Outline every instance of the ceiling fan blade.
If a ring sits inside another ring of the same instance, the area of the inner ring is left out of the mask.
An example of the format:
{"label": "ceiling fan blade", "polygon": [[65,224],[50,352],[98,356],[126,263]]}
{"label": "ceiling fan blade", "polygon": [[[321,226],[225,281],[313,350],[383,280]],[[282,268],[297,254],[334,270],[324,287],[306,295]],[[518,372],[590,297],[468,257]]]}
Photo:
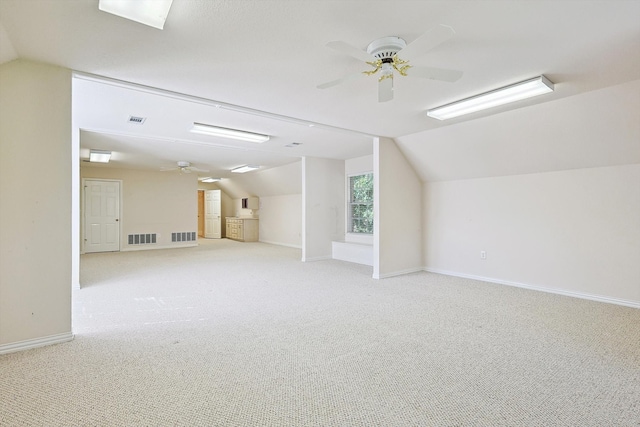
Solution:
{"label": "ceiling fan blade", "polygon": [[324,89],[332,87],[340,84],[354,79],[362,75],[361,71],[356,73],[350,74],[338,79],[321,84],[316,87],[319,89]]}
{"label": "ceiling fan blade", "polygon": [[420,55],[448,40],[454,36],[455,32],[451,27],[444,25],[438,25],[417,38],[406,46],[406,47],[399,51],[397,55],[402,58],[408,60]]}
{"label": "ceiling fan blade", "polygon": [[345,42],[341,41],[330,41],[326,46],[339,52],[351,56],[364,62],[370,62],[375,61],[375,58],[364,50],[357,48]]}
{"label": "ceiling fan blade", "polygon": [[378,82],[378,102],[385,102],[389,101],[393,99],[393,77],[383,79]]}
{"label": "ceiling fan blade", "polygon": [[463,74],[463,71],[443,69],[430,67],[412,67],[408,69],[407,68],[406,73],[408,76],[442,81],[449,82],[454,82],[461,78]]}

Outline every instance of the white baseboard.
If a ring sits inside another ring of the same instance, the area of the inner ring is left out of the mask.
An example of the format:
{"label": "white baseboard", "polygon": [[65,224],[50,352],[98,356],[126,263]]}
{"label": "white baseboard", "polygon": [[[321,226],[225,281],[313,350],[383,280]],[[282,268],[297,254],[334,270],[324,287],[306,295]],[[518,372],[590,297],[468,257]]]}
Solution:
{"label": "white baseboard", "polygon": [[301,249],[301,245],[296,245],[279,242],[263,240],[260,240],[261,243],[276,245],[281,246],[289,247],[297,249]]}
{"label": "white baseboard", "polygon": [[59,334],[22,341],[6,344],[0,346],[0,354],[6,354],[26,350],[70,341],[74,339],[74,335],[70,332]]}
{"label": "white baseboard", "polygon": [[121,248],[120,252],[133,251],[151,250],[162,249],[171,249],[193,247],[197,247],[198,245],[197,241],[193,241],[195,242],[190,242],[186,244],[161,245],[133,245],[123,248]]}
{"label": "white baseboard", "polygon": [[326,260],[332,259],[331,256],[322,256],[318,257],[312,257],[302,258],[302,262],[310,262]]}
{"label": "white baseboard", "polygon": [[554,288],[550,288],[509,281],[498,279],[479,276],[436,269],[425,267],[423,271],[434,273],[457,277],[465,278],[492,283],[516,287],[532,290],[556,294],[572,297],[607,303],[636,308],[640,308],[640,302],[627,300],[611,297],[566,290]]}
{"label": "white baseboard", "polygon": [[373,278],[376,279],[382,279],[387,278],[404,275],[419,272],[424,271],[424,269],[420,267],[418,268],[413,268],[394,272],[382,274],[375,274],[374,272]]}

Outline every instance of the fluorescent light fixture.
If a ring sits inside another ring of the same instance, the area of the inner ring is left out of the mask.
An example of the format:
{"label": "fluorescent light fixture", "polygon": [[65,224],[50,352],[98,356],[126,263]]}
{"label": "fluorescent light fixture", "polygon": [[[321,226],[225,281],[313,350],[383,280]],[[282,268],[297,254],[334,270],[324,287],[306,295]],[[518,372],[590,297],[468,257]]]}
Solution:
{"label": "fluorescent light fixture", "polygon": [[234,169],[231,170],[231,172],[236,173],[244,173],[258,169],[259,169],[259,166],[250,165],[246,165],[244,166],[238,167]]}
{"label": "fluorescent light fixture", "polygon": [[108,163],[110,160],[111,155],[111,151],[99,150],[95,150],[91,149],[90,152],[89,160],[90,162],[99,163]]}
{"label": "fluorescent light fixture", "polygon": [[201,182],[207,183],[211,183],[220,181],[222,179],[220,178],[207,177],[202,179],[201,178]]}
{"label": "fluorescent light fixture", "polygon": [[99,10],[106,12],[134,21],[162,30],[169,12],[173,0],[99,0]]}
{"label": "fluorescent light fixture", "polygon": [[554,90],[554,84],[544,76],[539,76],[534,78],[501,88],[442,106],[427,111],[428,116],[439,120],[443,120],[452,118],[501,105],[535,96],[551,92]]}
{"label": "fluorescent light fixture", "polygon": [[233,139],[251,142],[260,143],[267,142],[271,136],[239,130],[220,127],[194,122],[191,132],[196,133]]}

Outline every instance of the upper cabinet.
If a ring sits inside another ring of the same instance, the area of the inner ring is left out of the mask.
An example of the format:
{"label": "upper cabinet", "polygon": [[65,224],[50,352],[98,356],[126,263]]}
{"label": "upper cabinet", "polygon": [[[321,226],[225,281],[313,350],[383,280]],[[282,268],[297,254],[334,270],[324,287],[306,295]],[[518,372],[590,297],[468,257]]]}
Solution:
{"label": "upper cabinet", "polygon": [[242,209],[250,209],[252,210],[259,209],[259,198],[255,197],[251,197],[247,198],[243,198],[241,199],[242,203]]}

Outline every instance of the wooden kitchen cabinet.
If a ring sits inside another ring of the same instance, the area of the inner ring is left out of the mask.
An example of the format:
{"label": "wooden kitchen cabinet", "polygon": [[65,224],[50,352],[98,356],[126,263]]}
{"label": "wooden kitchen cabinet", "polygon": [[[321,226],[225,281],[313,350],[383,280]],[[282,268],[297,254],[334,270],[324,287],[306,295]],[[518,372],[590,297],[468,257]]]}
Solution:
{"label": "wooden kitchen cabinet", "polygon": [[244,242],[253,242],[258,241],[258,219],[254,218],[246,218],[226,217],[226,238]]}

